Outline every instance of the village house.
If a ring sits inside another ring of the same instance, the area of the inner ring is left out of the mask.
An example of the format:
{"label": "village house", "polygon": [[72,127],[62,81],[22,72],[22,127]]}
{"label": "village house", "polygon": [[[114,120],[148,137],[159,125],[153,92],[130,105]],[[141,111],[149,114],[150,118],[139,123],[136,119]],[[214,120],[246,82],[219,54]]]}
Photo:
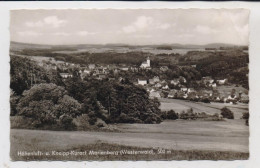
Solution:
{"label": "village house", "polygon": [[168,90],[169,88],[169,87],[167,84],[161,88],[164,90]]}
{"label": "village house", "polygon": [[155,84],[154,79],[149,79],[149,84],[154,85]]}
{"label": "village house", "polygon": [[153,98],[161,98],[161,95],[159,91],[151,91],[149,94],[150,97]]}
{"label": "village house", "polygon": [[72,76],[74,75],[67,73],[60,73],[60,76],[65,79],[68,78],[74,77]]}
{"label": "village house", "polygon": [[158,83],[154,85],[154,87],[159,88],[161,88],[163,86],[159,83]]}
{"label": "village house", "polygon": [[217,80],[217,82],[219,85],[223,85],[227,83],[227,79],[222,79],[224,80]]}
{"label": "village house", "polygon": [[180,84],[179,79],[174,79],[169,82],[175,86],[178,86],[176,85]]}
{"label": "village house", "polygon": [[211,84],[215,81],[209,76],[205,77],[203,77],[202,80],[204,84]]}
{"label": "village house", "polygon": [[187,88],[181,88],[180,90],[183,92],[188,92],[190,90]]}
{"label": "village house", "polygon": [[158,76],[154,76],[153,79],[155,83],[160,81],[159,77]]}
{"label": "village house", "polygon": [[215,83],[210,83],[209,86],[210,87],[216,88],[217,86],[217,84]]}
{"label": "village house", "polygon": [[120,70],[124,71],[128,71],[130,69],[127,67],[121,67]]}
{"label": "village house", "polygon": [[172,91],[171,89],[169,93],[168,94],[168,98],[173,98],[177,97],[177,93],[178,91],[174,89]]}
{"label": "village house", "polygon": [[89,63],[88,68],[91,70],[95,69],[95,64],[90,64]]}
{"label": "village house", "polygon": [[164,72],[168,70],[168,67],[167,66],[163,66],[159,68],[161,69],[160,70]]}
{"label": "village house", "polygon": [[144,85],[142,86],[147,85],[147,80],[145,79],[138,79],[138,84],[140,85]]}

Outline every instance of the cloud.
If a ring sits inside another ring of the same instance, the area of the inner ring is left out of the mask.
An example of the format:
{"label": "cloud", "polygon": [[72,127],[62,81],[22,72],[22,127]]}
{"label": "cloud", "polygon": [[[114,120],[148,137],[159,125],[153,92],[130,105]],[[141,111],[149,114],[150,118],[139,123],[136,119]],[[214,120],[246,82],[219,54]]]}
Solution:
{"label": "cloud", "polygon": [[53,33],[53,35],[60,36],[69,36],[71,34],[64,32],[56,32],[58,33]]}
{"label": "cloud", "polygon": [[95,32],[81,31],[80,31],[76,33],[77,35],[82,36],[92,35],[97,34]]}
{"label": "cloud", "polygon": [[24,31],[22,32],[18,32],[18,35],[23,36],[41,36],[42,34],[43,33],[39,33],[32,31]]}
{"label": "cloud", "polygon": [[46,17],[42,20],[34,22],[27,22],[24,24],[28,27],[39,27],[50,26],[56,28],[60,27],[67,23],[67,21],[65,20],[58,19],[58,17],[56,16],[49,16],[47,17]]}
{"label": "cloud", "polygon": [[218,31],[207,26],[199,25],[197,25],[195,29],[196,32],[203,34],[208,34],[217,33]]}
{"label": "cloud", "polygon": [[157,27],[157,28],[165,30],[171,27],[171,25],[167,23],[163,23],[165,24],[159,24]]}
{"label": "cloud", "polygon": [[137,31],[136,27],[132,26],[125,26],[127,27],[123,27],[123,32],[128,33],[132,33]]}
{"label": "cloud", "polygon": [[142,30],[150,26],[151,26],[154,21],[152,17],[143,16],[139,16],[139,18],[138,16],[135,22],[134,22],[130,25],[126,26],[122,28],[123,32],[128,33],[132,33],[137,31]]}

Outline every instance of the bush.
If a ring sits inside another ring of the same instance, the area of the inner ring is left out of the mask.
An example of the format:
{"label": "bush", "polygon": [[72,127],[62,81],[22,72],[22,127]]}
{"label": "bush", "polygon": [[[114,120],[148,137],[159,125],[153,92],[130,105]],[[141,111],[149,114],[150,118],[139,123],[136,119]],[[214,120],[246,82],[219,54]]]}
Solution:
{"label": "bush", "polygon": [[167,111],[162,111],[160,117],[162,118],[160,119],[166,120],[167,118]]}
{"label": "bush", "polygon": [[144,121],[144,123],[149,124],[157,124],[161,122],[162,121],[160,117],[159,116],[155,114],[152,114],[148,116]]}
{"label": "bush", "polygon": [[167,119],[170,119],[175,120],[179,118],[179,116],[177,112],[176,114],[174,110],[171,110],[167,112]]}
{"label": "bush", "polygon": [[201,101],[205,103],[210,103],[210,102],[209,98],[203,98]]}
{"label": "bush", "polygon": [[230,119],[234,119],[234,115],[232,111],[226,107],[225,107],[221,109],[221,114],[223,117],[224,118]]}
{"label": "bush", "polygon": [[194,113],[192,108],[191,108],[186,111],[188,112],[183,111],[180,115],[179,118],[181,119],[188,120],[186,119],[190,120],[194,120],[198,118],[197,113]]}
{"label": "bush", "polygon": [[72,122],[73,122],[73,123],[77,128],[77,130],[89,130],[91,126],[90,126],[89,122],[89,118],[87,114],[81,114],[83,115],[76,117],[78,118],[74,118]]}
{"label": "bush", "polygon": [[100,128],[103,127],[107,127],[107,125],[102,119],[98,118],[95,124],[96,126]]}
{"label": "bush", "polygon": [[131,117],[124,113],[121,113],[119,117],[119,121],[117,122],[124,123],[134,123],[135,121],[136,120],[132,117]]}
{"label": "bush", "polygon": [[245,119],[245,123],[248,127],[249,125],[249,112],[244,112],[242,118]]}
{"label": "bush", "polygon": [[89,120],[87,121],[91,124],[89,125],[94,125],[96,123],[97,119],[97,118],[94,112],[93,111],[88,113]]}
{"label": "bush", "polygon": [[69,129],[70,130],[75,128],[75,126],[73,122],[72,123],[73,119],[71,116],[65,114],[61,116],[60,115],[59,122],[60,126],[65,129]]}
{"label": "bush", "polygon": [[34,119],[25,117],[23,116],[11,116],[10,119],[10,124],[12,129],[18,128],[21,129],[33,129],[37,124]]}

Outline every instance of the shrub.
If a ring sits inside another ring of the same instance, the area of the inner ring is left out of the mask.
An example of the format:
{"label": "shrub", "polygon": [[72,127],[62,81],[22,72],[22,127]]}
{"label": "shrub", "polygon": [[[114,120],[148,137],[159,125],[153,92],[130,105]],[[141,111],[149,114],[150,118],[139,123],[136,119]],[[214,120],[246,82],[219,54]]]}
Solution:
{"label": "shrub", "polygon": [[205,103],[210,103],[210,102],[209,98],[203,98],[201,101]]}
{"label": "shrub", "polygon": [[193,120],[198,118],[198,117],[197,113],[194,113],[192,108],[191,108],[187,110],[187,112],[184,111],[180,114],[179,118],[181,119],[188,120]]}
{"label": "shrub", "polygon": [[18,128],[21,129],[31,129],[35,127],[35,123],[37,126],[37,124],[34,119],[25,117],[23,116],[11,116],[10,119],[10,124],[12,129]]}
{"label": "shrub", "polygon": [[148,116],[144,121],[144,123],[149,124],[156,124],[157,122],[157,124],[161,122],[162,121],[160,117],[159,116],[155,114],[152,114]]}
{"label": "shrub", "polygon": [[121,113],[119,117],[119,122],[124,123],[134,123],[135,121],[133,117],[131,117],[124,113]]}
{"label": "shrub", "polygon": [[91,124],[89,125],[94,125],[96,123],[97,119],[97,118],[94,112],[92,111],[88,113],[89,120],[87,121]]}
{"label": "shrub", "polygon": [[86,114],[81,114],[83,115],[76,117],[78,118],[74,118],[72,122],[73,122],[73,123],[77,128],[77,130],[86,130],[90,129],[89,116]]}
{"label": "shrub", "polygon": [[232,111],[226,107],[225,107],[221,109],[221,114],[223,117],[224,118],[230,119],[234,119],[234,115]]}
{"label": "shrub", "polygon": [[163,120],[167,119],[167,111],[162,111],[160,116],[162,120],[163,118]]}
{"label": "shrub", "polygon": [[59,119],[59,124],[60,124],[62,128],[67,129],[74,129],[75,127],[75,126],[72,121],[73,121],[73,118],[71,116],[64,114],[65,115],[61,115]]}
{"label": "shrub", "polygon": [[98,118],[95,124],[96,126],[100,128],[103,127],[107,127],[107,125],[102,119]]}
{"label": "shrub", "polygon": [[249,112],[244,112],[242,118],[245,119],[245,123],[248,127],[249,125]]}
{"label": "shrub", "polygon": [[174,110],[171,110],[167,112],[167,117],[166,115],[167,119],[170,119],[175,120],[179,118],[179,116],[177,112],[176,114]]}

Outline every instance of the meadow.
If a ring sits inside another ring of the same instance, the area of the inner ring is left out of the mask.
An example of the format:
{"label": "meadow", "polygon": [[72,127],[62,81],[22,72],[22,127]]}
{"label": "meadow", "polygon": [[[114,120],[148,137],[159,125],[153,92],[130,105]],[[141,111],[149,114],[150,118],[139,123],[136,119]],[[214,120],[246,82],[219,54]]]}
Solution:
{"label": "meadow", "polygon": [[164,98],[160,99],[161,105],[160,107],[162,111],[167,111],[172,109],[176,112],[180,113],[184,110],[185,111],[191,108],[192,108],[194,112],[204,112],[209,114],[213,114],[218,113],[219,115],[221,111],[220,110],[224,107],[228,107],[234,114],[234,118],[237,119],[241,119],[242,116],[244,112],[248,112],[249,111],[248,104],[244,104],[240,103],[238,104],[220,103],[216,103],[214,102],[210,103],[196,102],[192,102],[187,100],[169,99],[162,99]]}
{"label": "meadow", "polygon": [[[112,124],[116,128],[116,132],[88,131],[59,131],[39,130],[17,129],[11,129],[10,139],[11,141],[11,150],[10,155],[13,160],[239,160],[248,159],[249,155],[249,127],[245,125],[245,121],[239,118],[242,111],[246,111],[244,105],[232,105],[231,108],[242,110],[235,113],[236,119],[232,120],[225,119],[224,121],[209,121],[193,120],[189,121],[185,120],[166,120],[159,124]],[[52,151],[58,151],[65,152],[70,150],[77,151],[87,151],[94,150],[98,151],[133,150],[154,150],[155,154],[151,155],[123,155],[119,156],[113,155],[105,155],[99,156],[95,155],[81,156],[18,156],[17,151],[41,151],[45,152]],[[169,99],[162,99],[161,110],[172,109],[177,111],[186,109],[191,107],[195,110],[204,110],[211,113],[220,112],[221,104],[215,104],[195,103],[181,100]],[[170,153],[162,154],[156,154],[157,149],[172,151]]]}

